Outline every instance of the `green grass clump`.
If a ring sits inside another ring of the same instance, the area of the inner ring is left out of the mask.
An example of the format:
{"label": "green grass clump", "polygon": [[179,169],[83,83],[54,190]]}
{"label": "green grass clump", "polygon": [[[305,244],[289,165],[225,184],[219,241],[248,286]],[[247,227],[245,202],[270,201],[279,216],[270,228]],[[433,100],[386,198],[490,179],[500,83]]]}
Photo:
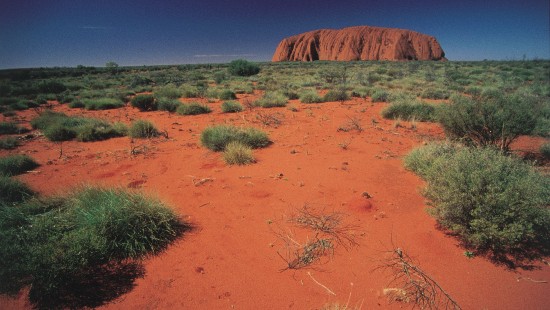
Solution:
{"label": "green grass clump", "polygon": [[546,143],[540,146],[540,151],[542,155],[545,159],[550,160],[550,143]]}
{"label": "green grass clump", "polygon": [[19,126],[15,123],[2,121],[1,123],[0,121],[0,134],[18,134],[23,133],[28,131],[28,130],[24,128]]}
{"label": "green grass clump", "polygon": [[180,101],[176,99],[164,98],[159,98],[157,99],[158,103],[158,110],[172,112],[170,113],[176,112],[177,108],[181,105]]}
{"label": "green grass clump", "polygon": [[239,141],[232,141],[226,145],[225,149],[223,153],[223,157],[226,163],[230,165],[246,165],[255,162],[255,157],[254,159],[252,148],[246,145]]}
{"label": "green grass clump", "polygon": [[0,138],[0,149],[4,149],[8,150],[11,149],[15,149],[18,145],[19,147],[19,143],[17,139],[13,137],[7,137],[3,138]]}
{"label": "green grass clump", "polygon": [[[5,205],[9,205],[14,203],[18,203],[34,195],[34,192],[24,183],[14,178],[4,175],[0,174],[0,209]],[[0,215],[0,217],[0,223],[2,220]],[[2,282],[1,279],[0,277],[0,282]]]}
{"label": "green grass clump", "polygon": [[398,101],[389,105],[382,110],[382,116],[387,119],[403,119],[408,120],[413,119],[419,121],[434,121],[436,117],[435,115],[436,109],[434,105],[423,102],[414,101],[412,102],[402,101]]}
{"label": "green grass clump", "polygon": [[371,96],[372,102],[387,102],[389,99],[390,95],[386,90],[380,89],[374,89]]}
{"label": "green grass clump", "polygon": [[39,116],[31,121],[32,127],[41,130],[50,141],[66,141],[76,138],[80,141],[88,142],[89,141],[98,141],[126,135],[125,127],[120,124],[114,125],[99,119],[79,117],[72,117],[68,116],[63,113],[55,112],[47,110]]}
{"label": "green grass clump", "polygon": [[83,102],[84,107],[88,110],[103,110],[120,108],[124,106],[124,104],[121,100],[113,98],[95,98],[93,99],[84,99]]}
{"label": "green grass clump", "polygon": [[425,194],[431,201],[433,206],[430,211],[440,225],[460,237],[465,245],[482,252],[490,252],[497,259],[507,260],[509,255],[521,259],[530,258],[524,255],[546,254],[550,253],[550,211],[547,207],[550,203],[550,179],[540,174],[530,165],[516,158],[503,155],[500,151],[490,148],[475,148],[459,147],[446,144],[436,144],[413,150],[405,159],[405,166],[421,175],[428,183]]}
{"label": "green grass clump", "polygon": [[533,110],[534,103],[529,100],[532,98],[525,96],[507,96],[495,95],[495,97],[469,98],[462,96],[452,96],[450,104],[443,104],[438,109],[437,118],[442,125],[448,138],[464,141],[466,143],[477,146],[495,146],[503,150],[508,150],[511,142],[516,139],[519,135],[528,134],[535,128],[537,120]]}
{"label": "green grass clump", "polygon": [[349,96],[345,89],[339,89],[335,90],[331,90],[326,93],[323,98],[323,101],[326,102],[342,101],[349,100]]}
{"label": "green grass clump", "polygon": [[112,272],[129,261],[141,258],[161,252],[183,232],[186,228],[173,211],[158,200],[121,189],[111,189],[92,187],[84,187],[65,196],[42,199],[31,199],[16,207],[0,206],[0,260],[3,268],[0,268],[0,292],[13,294],[26,285],[30,285],[29,299],[39,308],[67,308],[66,302],[74,306],[74,300],[80,300],[83,286],[98,284],[91,280],[96,273]]}
{"label": "green grass clump", "polygon": [[221,108],[223,113],[232,113],[241,112],[243,109],[243,107],[239,102],[235,101],[226,101],[222,103]]}
{"label": "green grass clump", "polygon": [[88,121],[78,127],[76,133],[76,139],[79,141],[85,142],[105,140],[113,137],[117,137],[126,136],[128,131],[127,127],[122,123],[117,123],[111,124],[107,122],[101,120],[93,119],[89,119]]}
{"label": "green grass clump", "polygon": [[230,74],[238,76],[250,76],[258,74],[260,72],[260,68],[257,64],[241,59],[237,60],[235,60],[231,62],[230,62],[228,70]]}
{"label": "green grass clump", "polygon": [[157,103],[154,96],[153,95],[145,94],[139,94],[141,95],[136,95],[131,101],[132,106],[137,108],[141,111],[153,111],[157,110]]}
{"label": "green grass clump", "polygon": [[135,138],[151,138],[159,136],[159,132],[153,123],[150,122],[145,120],[137,120],[133,122],[132,122],[130,126],[129,131],[128,133],[130,137]]}
{"label": "green grass clump", "polygon": [[285,107],[287,105],[288,101],[287,97],[283,94],[278,92],[266,92],[263,96],[254,102],[254,105],[265,108],[281,107]]}
{"label": "green grass clump", "polygon": [[301,103],[307,103],[305,104],[316,103],[321,103],[323,102],[323,98],[315,91],[307,91],[303,93],[302,93],[299,98]]}
{"label": "green grass clump", "polygon": [[237,141],[252,148],[259,148],[266,147],[270,142],[266,133],[254,128],[239,128],[232,126],[219,125],[217,126],[209,127],[204,130],[201,135],[201,141],[202,145],[214,151],[223,151],[230,142]]}
{"label": "green grass clump", "polygon": [[447,99],[450,97],[450,92],[442,89],[438,89],[428,88],[423,91],[420,96],[421,98],[430,99],[434,99],[438,100]]}
{"label": "green grass clump", "polygon": [[177,108],[176,112],[181,115],[193,115],[206,114],[211,112],[212,111],[207,105],[203,105],[198,103],[191,103],[187,104],[182,104]]}
{"label": "green grass clump", "polygon": [[30,157],[26,155],[9,155],[4,157],[0,157],[0,175],[10,176],[17,175],[24,173],[27,171],[32,170],[39,166],[39,165],[35,160]]}
{"label": "green grass clump", "polygon": [[181,97],[182,95],[182,90],[178,88],[173,85],[168,85],[158,89],[154,92],[154,96],[158,98],[162,98],[177,99]]}
{"label": "green grass clump", "polygon": [[233,100],[237,99],[236,94],[232,91],[227,89],[222,91],[217,94],[218,99],[225,100]]}
{"label": "green grass clump", "polygon": [[73,101],[67,104],[71,108],[84,108],[86,107],[85,103],[81,100],[78,99]]}
{"label": "green grass clump", "polygon": [[188,85],[182,85],[180,88],[182,92],[182,95],[180,95],[184,98],[197,98],[199,95],[199,91],[197,87]]}

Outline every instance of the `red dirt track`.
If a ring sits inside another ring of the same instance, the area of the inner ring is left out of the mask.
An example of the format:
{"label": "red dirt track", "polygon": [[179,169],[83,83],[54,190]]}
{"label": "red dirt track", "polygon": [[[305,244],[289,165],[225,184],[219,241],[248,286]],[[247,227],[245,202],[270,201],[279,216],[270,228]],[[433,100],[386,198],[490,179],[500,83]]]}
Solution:
{"label": "red dirt track", "polygon": [[[465,309],[546,309],[550,303],[549,284],[536,281],[550,281],[550,266],[535,262],[535,270],[509,270],[482,257],[467,258],[458,240],[437,229],[435,220],[426,213],[427,203],[421,192],[424,182],[417,176],[403,167],[402,158],[416,146],[445,137],[437,124],[417,123],[415,130],[408,121],[396,127],[394,121],[382,119],[379,111],[387,104],[355,99],[343,103],[303,104],[292,100],[289,105],[297,108],[296,113],[287,108],[256,109],[235,114],[221,114],[220,102],[207,103],[213,110],[212,114],[193,116],[170,115],[166,112],[140,112],[130,107],[106,111],[86,111],[56,104],[55,111],[97,117],[128,123],[133,119],[148,119],[168,133],[168,138],[130,141],[128,137],[85,143],[73,141],[63,143],[63,156],[59,158],[59,145],[39,137],[12,151],[0,151],[0,155],[23,153],[30,155],[42,165],[35,170],[19,177],[43,195],[59,193],[81,184],[130,187],[159,198],[196,227],[159,255],[144,260],[145,276],[136,280],[134,289],[102,307],[108,309],[318,309],[328,302],[371,309],[394,309],[413,306],[403,303],[389,304],[382,292],[391,280],[389,272],[377,269],[387,250],[400,246],[422,269],[434,279]],[[357,226],[357,246],[347,249],[337,246],[333,256],[307,269],[281,271],[287,265],[277,252],[285,254],[285,245],[275,232],[293,232],[287,219],[305,205],[329,212],[336,211],[346,214],[346,224]],[[260,128],[268,133],[273,144],[264,149],[254,150],[258,163],[246,166],[227,166],[219,153],[211,152],[200,145],[200,134],[206,126],[223,123]],[[0,296],[0,309],[31,308],[26,296],[22,294],[14,299]],[[264,126],[255,118],[258,113],[282,113],[282,124],[277,128]],[[360,118],[363,131],[339,131],[351,118]],[[34,110],[18,113],[27,122],[37,115]],[[239,100],[252,99],[258,95],[239,95]],[[142,154],[130,155],[133,146]],[[367,200],[364,191],[373,197]]]}

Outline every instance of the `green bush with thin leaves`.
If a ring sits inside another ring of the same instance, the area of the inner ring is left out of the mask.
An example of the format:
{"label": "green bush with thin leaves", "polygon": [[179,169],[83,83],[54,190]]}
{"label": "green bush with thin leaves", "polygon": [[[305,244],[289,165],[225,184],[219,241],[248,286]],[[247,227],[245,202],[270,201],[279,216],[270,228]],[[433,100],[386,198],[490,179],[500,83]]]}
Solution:
{"label": "green bush with thin leaves", "polygon": [[159,98],[157,99],[158,103],[158,110],[163,111],[167,111],[171,113],[176,112],[177,108],[181,105],[180,101],[176,99],[164,98]]}
{"label": "green bush with thin leaves", "polygon": [[227,89],[222,91],[217,94],[218,99],[223,100],[232,100],[237,99],[236,94],[232,91]]}
{"label": "green bush with thin leaves", "polygon": [[145,94],[139,94],[141,95],[136,95],[131,101],[131,105],[134,107],[138,108],[141,112],[148,111],[154,111],[158,109],[157,102],[154,96],[153,95]]}
{"label": "green bush with thin leaves", "polygon": [[480,146],[495,146],[505,151],[509,149],[509,146],[518,136],[531,133],[536,125],[536,117],[533,111],[534,104],[531,97],[513,95],[496,95],[493,97],[470,98],[462,96],[452,96],[450,104],[441,105],[439,109],[437,118],[442,125],[447,136],[452,139],[459,140],[471,145]]}
{"label": "green bush with thin leaves", "polygon": [[226,101],[222,103],[221,108],[223,113],[232,113],[241,112],[243,109],[243,107],[239,102],[235,101]]}
{"label": "green bush with thin leaves", "polygon": [[35,305],[48,308],[61,306],[60,300],[68,290],[74,289],[70,285],[86,285],[81,275],[92,274],[98,270],[161,252],[189,226],[179,220],[175,213],[161,202],[155,199],[121,189],[112,189],[93,187],[85,187],[72,192],[65,196],[28,200],[17,206],[0,205],[0,276],[0,293],[16,294],[23,286],[30,285],[29,298]]}
{"label": "green bush with thin leaves", "polygon": [[177,109],[176,112],[181,115],[193,115],[206,114],[211,112],[212,110],[206,105],[205,105],[198,103],[189,103],[185,104],[181,104]]}
{"label": "green bush with thin leaves", "polygon": [[32,127],[41,130],[47,138],[51,141],[57,142],[71,140],[75,138],[84,142],[105,140],[114,137],[126,136],[126,130],[125,126],[119,123],[114,125],[106,121],[98,119],[72,116],[68,116],[63,113],[47,110],[31,121]]}
{"label": "green bush with thin leaves", "polygon": [[434,105],[414,100],[415,101],[410,102],[406,101],[398,101],[387,106],[383,109],[381,113],[384,118],[391,119],[399,119],[423,121],[434,121],[436,117],[435,115],[436,111],[436,107]]}
{"label": "green bush with thin leaves", "polygon": [[18,126],[16,123],[12,122],[7,122],[3,121],[1,122],[0,123],[0,134],[17,134],[24,133],[28,131],[26,128]]}
{"label": "green bush with thin leaves", "polygon": [[130,126],[128,131],[128,135],[132,138],[153,138],[159,136],[159,132],[158,130],[153,123],[146,120],[137,120],[133,122],[132,122]]}
{"label": "green bush with thin leaves", "polygon": [[240,76],[250,76],[258,74],[260,72],[260,68],[257,64],[241,59],[240,59],[230,62],[228,69],[229,73],[233,75]]}
{"label": "green bush with thin leaves", "polygon": [[240,128],[232,126],[219,125],[217,126],[209,127],[204,130],[201,135],[201,141],[202,145],[214,151],[223,151],[230,142],[237,141],[252,148],[262,148],[268,146],[270,142],[267,134],[264,132],[254,128]]}
{"label": "green bush with thin leaves", "polygon": [[225,162],[230,165],[245,165],[250,164],[255,162],[255,157],[254,159],[253,151],[251,147],[239,141],[232,141],[226,145],[225,149],[223,152],[223,157]]}
{"label": "green bush with thin leaves", "polygon": [[120,108],[124,106],[124,104],[121,100],[113,98],[95,98],[93,99],[84,99],[83,102],[84,107],[88,110],[103,110]]}
{"label": "green bush with thin leaves", "polygon": [[427,88],[420,95],[421,98],[432,99],[440,100],[443,99],[448,99],[450,96],[450,92],[446,90],[442,89]]}
{"label": "green bush with thin leaves", "polygon": [[550,143],[545,143],[540,146],[540,151],[544,159],[545,158],[546,160],[550,160]]}
{"label": "green bush with thin leaves", "polygon": [[[34,195],[34,191],[29,188],[26,184],[14,178],[1,174],[0,175],[0,209],[5,205],[9,205],[21,202],[26,199],[31,197]],[[0,215],[0,217],[0,223],[2,220]]]}
{"label": "green bush with thin leaves", "polygon": [[315,91],[307,91],[303,93],[299,96],[300,103],[304,103],[308,104],[313,103],[320,103],[324,102],[323,98]]}
{"label": "green bush with thin leaves", "polygon": [[372,102],[387,102],[389,99],[390,95],[386,90],[380,89],[374,89],[372,92],[371,96]]}
{"label": "green bush with thin leaves", "polygon": [[18,140],[16,138],[9,136],[10,137],[0,138],[0,149],[7,149],[5,150],[15,149],[19,144]]}
{"label": "green bush with thin leaves", "polygon": [[30,157],[26,155],[21,155],[17,154],[15,155],[11,155],[0,157],[0,175],[11,176],[18,175],[34,169],[40,165],[34,160]]}
{"label": "green bush with thin leaves", "polygon": [[460,237],[464,244],[481,252],[489,252],[497,259],[505,259],[509,254],[521,260],[536,257],[537,253],[545,256],[550,253],[550,179],[538,173],[531,165],[516,158],[504,155],[498,149],[488,148],[468,148],[445,143],[443,144],[432,144],[412,151],[405,159],[405,166],[419,174],[428,184],[424,194],[432,202],[430,212],[437,220],[440,225]]}
{"label": "green bush with thin leaves", "polygon": [[173,85],[168,85],[155,90],[154,95],[156,98],[160,98],[177,99],[181,97],[182,97],[182,90],[178,88]]}
{"label": "green bush with thin leaves", "polygon": [[344,89],[338,89],[334,90],[331,90],[326,93],[323,98],[323,101],[327,102],[340,101],[344,101],[349,100],[349,96],[346,90]]}
{"label": "green bush with thin leaves", "polygon": [[279,92],[266,92],[263,96],[254,102],[254,105],[265,108],[281,107],[285,107],[287,105],[288,101],[287,97],[283,94]]}

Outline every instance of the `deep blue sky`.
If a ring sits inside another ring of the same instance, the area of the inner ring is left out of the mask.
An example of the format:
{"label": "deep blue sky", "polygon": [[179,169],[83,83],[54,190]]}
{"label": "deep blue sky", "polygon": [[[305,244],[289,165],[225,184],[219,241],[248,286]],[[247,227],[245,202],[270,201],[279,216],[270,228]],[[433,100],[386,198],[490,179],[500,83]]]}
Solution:
{"label": "deep blue sky", "polygon": [[350,26],[365,25],[408,29],[436,36],[450,60],[504,60],[528,58],[550,58],[549,0],[471,0],[447,2],[443,0],[378,1],[370,0],[286,0],[272,1],[250,0],[161,0],[153,1],[133,0],[0,0],[0,68],[71,66],[102,66],[110,60],[122,65],[137,65],[224,62],[239,58],[260,61],[269,61],[279,41],[285,37],[320,28],[336,29]]}

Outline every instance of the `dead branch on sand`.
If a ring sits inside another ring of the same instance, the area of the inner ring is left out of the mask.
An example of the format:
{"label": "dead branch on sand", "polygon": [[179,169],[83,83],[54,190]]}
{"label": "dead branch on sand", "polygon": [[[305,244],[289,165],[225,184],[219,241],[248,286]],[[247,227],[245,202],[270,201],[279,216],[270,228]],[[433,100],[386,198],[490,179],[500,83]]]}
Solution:
{"label": "dead branch on sand", "polygon": [[278,239],[282,240],[284,245],[284,251],[282,255],[278,250],[277,253],[286,264],[286,267],[281,270],[309,268],[312,264],[321,262],[325,258],[330,258],[334,255],[335,248],[339,245],[343,246],[346,250],[358,245],[356,239],[355,226],[347,225],[343,224],[343,214],[335,212],[326,214],[315,210],[306,205],[302,209],[298,210],[297,214],[290,217],[287,222],[293,224],[298,227],[315,232],[313,238],[308,237],[307,241],[303,242],[298,242],[292,232],[281,229],[274,232]]}
{"label": "dead branch on sand", "polygon": [[397,286],[384,289],[384,294],[388,296],[390,303],[395,301],[406,302],[410,302],[422,309],[461,309],[457,302],[433,279],[416,265],[415,265],[410,257],[399,248],[396,248],[388,252],[389,257],[384,260],[381,265],[376,268],[389,269],[392,271],[392,279],[389,286]]}

